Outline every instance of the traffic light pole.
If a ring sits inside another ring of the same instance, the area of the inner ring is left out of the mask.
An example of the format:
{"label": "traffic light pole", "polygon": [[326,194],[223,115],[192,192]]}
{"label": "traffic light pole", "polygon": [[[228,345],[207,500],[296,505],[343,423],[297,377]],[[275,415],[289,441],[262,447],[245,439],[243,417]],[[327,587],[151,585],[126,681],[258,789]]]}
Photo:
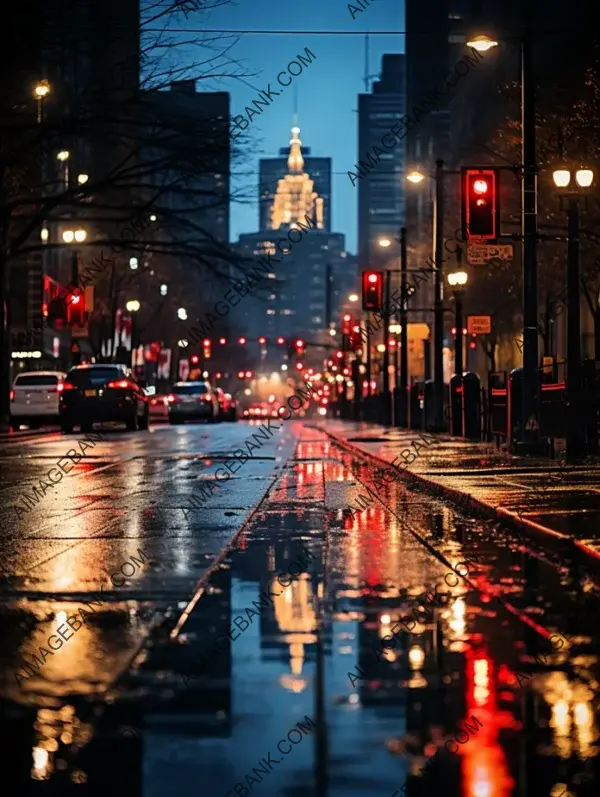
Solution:
{"label": "traffic light pole", "polygon": [[537,222],[537,180],[535,94],[533,53],[533,0],[523,0],[523,36],[521,46],[522,144],[523,177],[522,182],[522,255],[523,295],[523,442],[516,448],[524,453],[537,453],[539,448],[539,406],[538,343]]}
{"label": "traffic light pole", "polygon": [[[81,356],[80,351],[75,349],[75,338],[73,334],[74,329],[73,308],[72,304],[69,321],[70,333],[70,344],[71,366],[79,365],[81,361]],[[73,249],[71,256],[71,284],[74,286],[79,286],[79,267],[78,262],[79,256],[78,249]],[[81,297],[78,301],[82,301]]]}
{"label": "traffic light pole", "polygon": [[400,336],[400,396],[399,406],[400,412],[398,426],[404,428],[408,427],[408,311],[407,304],[408,300],[407,269],[407,234],[406,227],[401,227],[400,245],[401,249],[400,255],[401,259],[401,295],[400,318],[401,331]]}
{"label": "traffic light pole", "polygon": [[567,380],[568,433],[566,443],[566,460],[572,464],[584,455],[584,445],[582,419],[584,418],[582,403],[582,376],[580,330],[580,296],[579,273],[580,264],[579,241],[579,206],[577,198],[570,197],[568,203],[567,283],[567,300],[568,304],[567,325]]}
{"label": "traffic light pole", "polygon": [[443,393],[444,386],[443,369],[444,308],[443,303],[443,281],[444,209],[444,187],[443,180],[444,174],[444,160],[436,160],[435,185],[434,222],[434,252],[435,272],[434,295],[434,431],[444,431]]}
{"label": "traffic light pole", "polygon": [[389,348],[388,343],[389,339],[391,286],[391,271],[386,269],[385,274],[384,299],[384,314],[383,337],[384,352],[383,353],[383,378],[382,382],[383,400],[383,409],[382,418],[384,425],[390,425],[391,421],[391,402],[390,391],[389,368]]}

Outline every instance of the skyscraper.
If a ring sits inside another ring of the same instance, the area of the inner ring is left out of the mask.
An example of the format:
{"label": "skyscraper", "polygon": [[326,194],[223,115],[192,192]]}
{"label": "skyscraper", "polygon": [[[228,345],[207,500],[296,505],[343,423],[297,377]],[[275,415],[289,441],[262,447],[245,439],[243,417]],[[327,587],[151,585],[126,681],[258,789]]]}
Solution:
{"label": "skyscraper", "polygon": [[[291,148],[291,141],[289,146],[280,148],[278,158],[260,158],[259,167],[259,230],[271,229],[271,211],[275,196],[278,180],[285,176],[288,170],[288,160]],[[323,200],[323,229],[327,232],[331,232],[331,158],[310,156],[311,149],[302,145],[302,152],[305,170],[313,181],[315,191]]]}
{"label": "skyscraper", "polygon": [[[397,235],[405,220],[405,188],[403,180],[405,168],[405,141],[399,141],[394,149],[379,156],[379,161],[370,172],[356,181],[358,196],[358,254],[360,267],[375,263],[381,255],[376,246],[379,237]],[[381,148],[382,139],[405,113],[405,59],[403,54],[384,54],[380,80],[375,82],[371,94],[359,94],[358,125],[358,160],[364,159],[374,146]]]}

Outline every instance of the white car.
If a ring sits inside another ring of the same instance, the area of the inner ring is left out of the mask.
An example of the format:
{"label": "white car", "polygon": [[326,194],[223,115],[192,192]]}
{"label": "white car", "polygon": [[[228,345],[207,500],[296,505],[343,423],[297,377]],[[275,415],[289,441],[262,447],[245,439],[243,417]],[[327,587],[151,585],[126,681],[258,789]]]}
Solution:
{"label": "white car", "polygon": [[22,424],[33,428],[39,428],[43,423],[50,424],[59,424],[59,399],[65,377],[64,372],[52,371],[31,371],[18,374],[14,381],[10,396],[10,404],[11,424],[14,430],[18,430]]}

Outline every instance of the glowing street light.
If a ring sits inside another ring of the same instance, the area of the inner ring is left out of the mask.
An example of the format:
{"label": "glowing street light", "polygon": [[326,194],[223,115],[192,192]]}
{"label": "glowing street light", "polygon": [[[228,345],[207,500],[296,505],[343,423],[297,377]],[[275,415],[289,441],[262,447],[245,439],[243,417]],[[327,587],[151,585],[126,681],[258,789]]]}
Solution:
{"label": "glowing street light", "polygon": [[406,179],[410,182],[414,184],[419,184],[425,179],[425,175],[421,172],[417,170],[413,170],[406,175]]}
{"label": "glowing street light", "polygon": [[485,52],[494,47],[499,45],[498,41],[486,35],[479,35],[472,38],[466,42],[466,45],[480,52]]}
{"label": "glowing street light", "polygon": [[183,320],[183,321],[187,320],[188,317],[186,309],[182,307],[179,307],[177,311],[177,316],[179,320]]}
{"label": "glowing street light", "polygon": [[128,312],[134,313],[139,311],[141,306],[139,301],[137,300],[130,300],[126,302],[126,308]]}

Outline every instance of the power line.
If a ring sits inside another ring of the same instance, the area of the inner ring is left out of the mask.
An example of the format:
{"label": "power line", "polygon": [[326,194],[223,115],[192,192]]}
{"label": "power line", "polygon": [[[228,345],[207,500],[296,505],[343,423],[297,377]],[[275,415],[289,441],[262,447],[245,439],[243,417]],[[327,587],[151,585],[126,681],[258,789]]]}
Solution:
{"label": "power line", "polygon": [[[329,36],[333,35],[352,36],[387,36],[392,35],[429,36],[443,34],[451,35],[453,32],[449,30],[443,30],[435,31],[430,29],[421,31],[410,31],[397,30],[375,31],[354,30],[350,31],[330,30],[288,30],[258,29],[252,30],[230,29],[198,28],[169,28],[168,31],[172,33],[203,33],[212,34],[217,33],[257,35],[324,35]],[[562,27],[554,29],[534,29],[534,36],[558,34],[565,35],[570,32],[576,32],[575,28]],[[144,32],[164,33],[164,28],[148,28]],[[513,39],[513,34],[508,34],[510,39]]]}

